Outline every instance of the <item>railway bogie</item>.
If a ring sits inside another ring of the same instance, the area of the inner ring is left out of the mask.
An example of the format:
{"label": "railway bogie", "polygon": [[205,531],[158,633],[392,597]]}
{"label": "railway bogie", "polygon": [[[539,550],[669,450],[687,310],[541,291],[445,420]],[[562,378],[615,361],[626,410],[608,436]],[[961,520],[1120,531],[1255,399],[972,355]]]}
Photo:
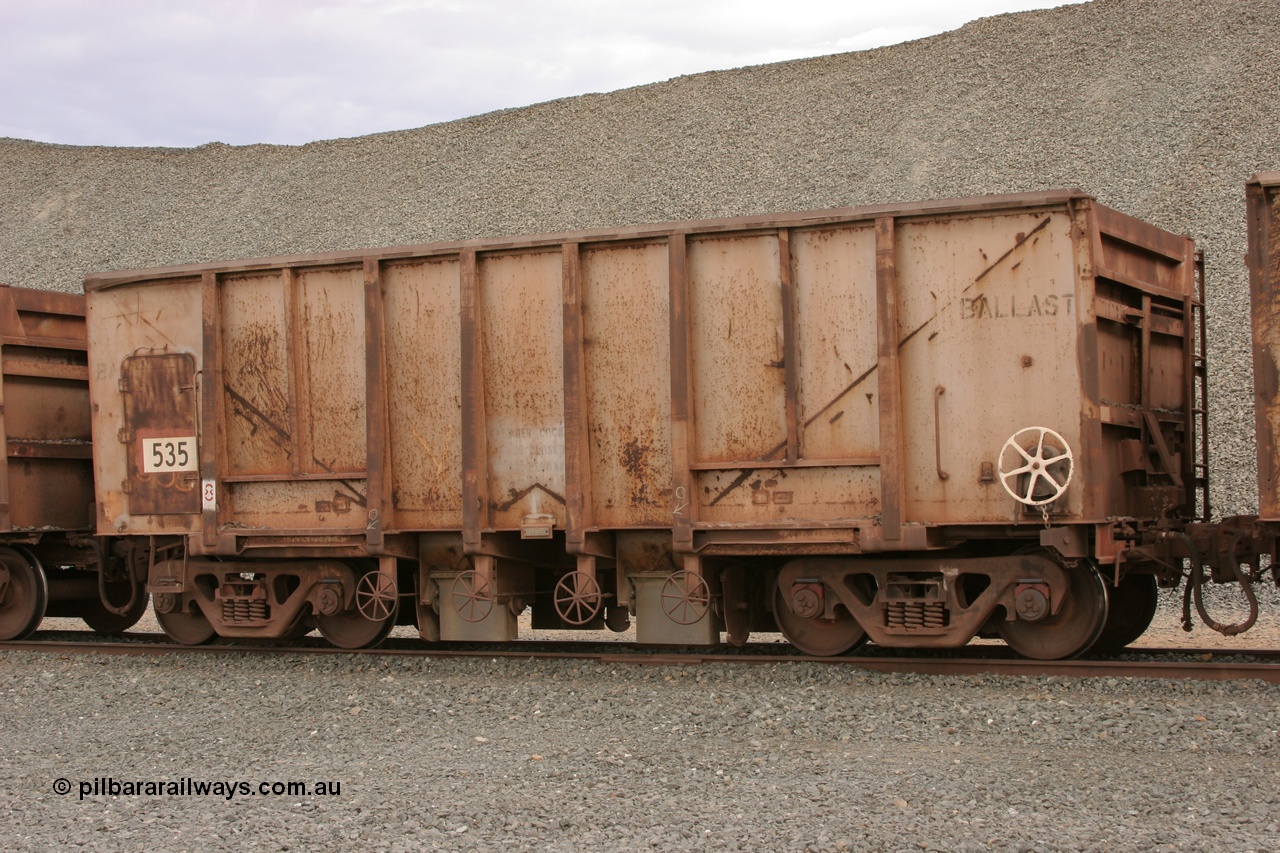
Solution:
{"label": "railway bogie", "polygon": [[286,639],[313,626],[340,647],[376,644],[394,624],[414,623],[425,640],[511,642],[526,608],[537,628],[634,630],[637,642],[688,645],[745,642],[752,631],[779,630],[809,654],[842,654],[870,639],[879,645],[941,649],[996,635],[1025,656],[1057,658],[1133,641],[1151,620],[1156,584],[1179,584],[1187,561],[1222,568],[1197,530],[1207,530],[1201,268],[1192,242],[1113,211],[1075,190],[109,273],[86,280],[99,534],[170,549],[149,559],[148,585],[164,628],[183,643],[223,636]]}

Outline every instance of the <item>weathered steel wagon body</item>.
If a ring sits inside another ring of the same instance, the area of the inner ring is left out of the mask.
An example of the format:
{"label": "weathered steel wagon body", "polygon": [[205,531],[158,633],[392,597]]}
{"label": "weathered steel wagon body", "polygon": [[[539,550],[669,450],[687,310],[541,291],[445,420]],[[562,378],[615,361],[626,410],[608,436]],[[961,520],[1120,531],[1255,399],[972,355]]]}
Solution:
{"label": "weathered steel wagon body", "polygon": [[108,559],[109,571],[98,571],[111,546],[94,540],[94,495],[89,397],[83,296],[0,285],[0,430],[7,451],[0,457],[0,640],[20,639],[34,631],[44,616],[81,616],[98,631],[120,631],[136,622],[146,607],[140,577],[133,581],[120,561]]}
{"label": "weathered steel wagon body", "polygon": [[192,643],[212,635],[282,636],[314,625],[341,645],[373,643],[396,622],[415,618],[424,638],[506,640],[515,636],[515,614],[532,605],[535,626],[624,628],[634,617],[641,642],[711,643],[777,625],[805,651],[836,654],[870,636],[883,645],[954,646],[993,630],[1027,655],[1071,655],[1145,617],[1161,566],[1122,557],[1147,530],[1194,519],[1206,502],[1198,407],[1199,268],[1193,243],[1106,208],[1080,192],[1063,191],[99,274],[86,280],[100,534],[146,538],[156,546],[149,582],[165,630]]}

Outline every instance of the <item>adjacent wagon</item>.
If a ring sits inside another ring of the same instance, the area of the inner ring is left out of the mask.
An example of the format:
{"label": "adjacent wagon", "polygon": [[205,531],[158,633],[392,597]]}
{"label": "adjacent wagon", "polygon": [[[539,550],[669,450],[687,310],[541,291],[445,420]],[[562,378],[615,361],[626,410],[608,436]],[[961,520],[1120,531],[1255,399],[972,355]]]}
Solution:
{"label": "adjacent wagon", "polygon": [[83,296],[0,285],[0,431],[6,450],[0,457],[0,640],[22,639],[36,630],[45,616],[80,617],[99,633],[116,633],[135,624],[146,608],[144,551],[131,547],[130,541],[95,537],[93,469]]}

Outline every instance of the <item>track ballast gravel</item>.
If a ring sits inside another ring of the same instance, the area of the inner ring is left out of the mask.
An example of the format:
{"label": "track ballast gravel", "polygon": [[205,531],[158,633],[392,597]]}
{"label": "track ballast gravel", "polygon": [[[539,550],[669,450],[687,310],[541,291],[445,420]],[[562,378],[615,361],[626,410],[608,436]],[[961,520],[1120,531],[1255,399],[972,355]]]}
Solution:
{"label": "track ballast gravel", "polygon": [[[1264,684],[880,675],[827,666],[616,667],[581,663],[239,655],[131,658],[0,653],[0,693],[8,710],[0,741],[7,766],[0,797],[5,849],[214,850],[841,850],[1276,850],[1280,845],[1280,688]],[[123,780],[338,781],[340,796],[79,796],[79,782],[108,777]],[[72,782],[71,794],[58,795],[51,786],[60,777]]]}
{"label": "track ballast gravel", "polygon": [[297,146],[230,146],[214,143],[192,149],[74,147],[0,139],[0,282],[75,291],[87,272],[237,258],[993,193],[1080,186],[1110,206],[1197,239],[1210,256],[1210,342],[1214,503],[1224,515],[1249,511],[1255,504],[1244,244],[1243,184],[1251,173],[1280,168],[1280,17],[1274,0],[1095,0],[1089,3],[983,19],[952,33],[883,49],[696,75],[622,91],[572,98],[411,130]]}

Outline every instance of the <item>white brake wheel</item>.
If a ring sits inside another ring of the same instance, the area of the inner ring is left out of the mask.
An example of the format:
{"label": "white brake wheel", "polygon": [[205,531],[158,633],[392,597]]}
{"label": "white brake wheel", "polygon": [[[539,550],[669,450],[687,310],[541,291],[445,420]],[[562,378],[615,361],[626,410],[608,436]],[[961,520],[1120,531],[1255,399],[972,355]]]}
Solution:
{"label": "white brake wheel", "polygon": [[[1017,501],[1028,506],[1042,506],[1052,503],[1063,495],[1071,481],[1074,470],[1074,458],[1070,447],[1063,437],[1053,430],[1043,427],[1027,427],[1017,432],[1006,441],[998,458],[1000,484]],[[1050,446],[1046,449],[1046,439]],[[1039,488],[1040,496],[1035,496]]]}

